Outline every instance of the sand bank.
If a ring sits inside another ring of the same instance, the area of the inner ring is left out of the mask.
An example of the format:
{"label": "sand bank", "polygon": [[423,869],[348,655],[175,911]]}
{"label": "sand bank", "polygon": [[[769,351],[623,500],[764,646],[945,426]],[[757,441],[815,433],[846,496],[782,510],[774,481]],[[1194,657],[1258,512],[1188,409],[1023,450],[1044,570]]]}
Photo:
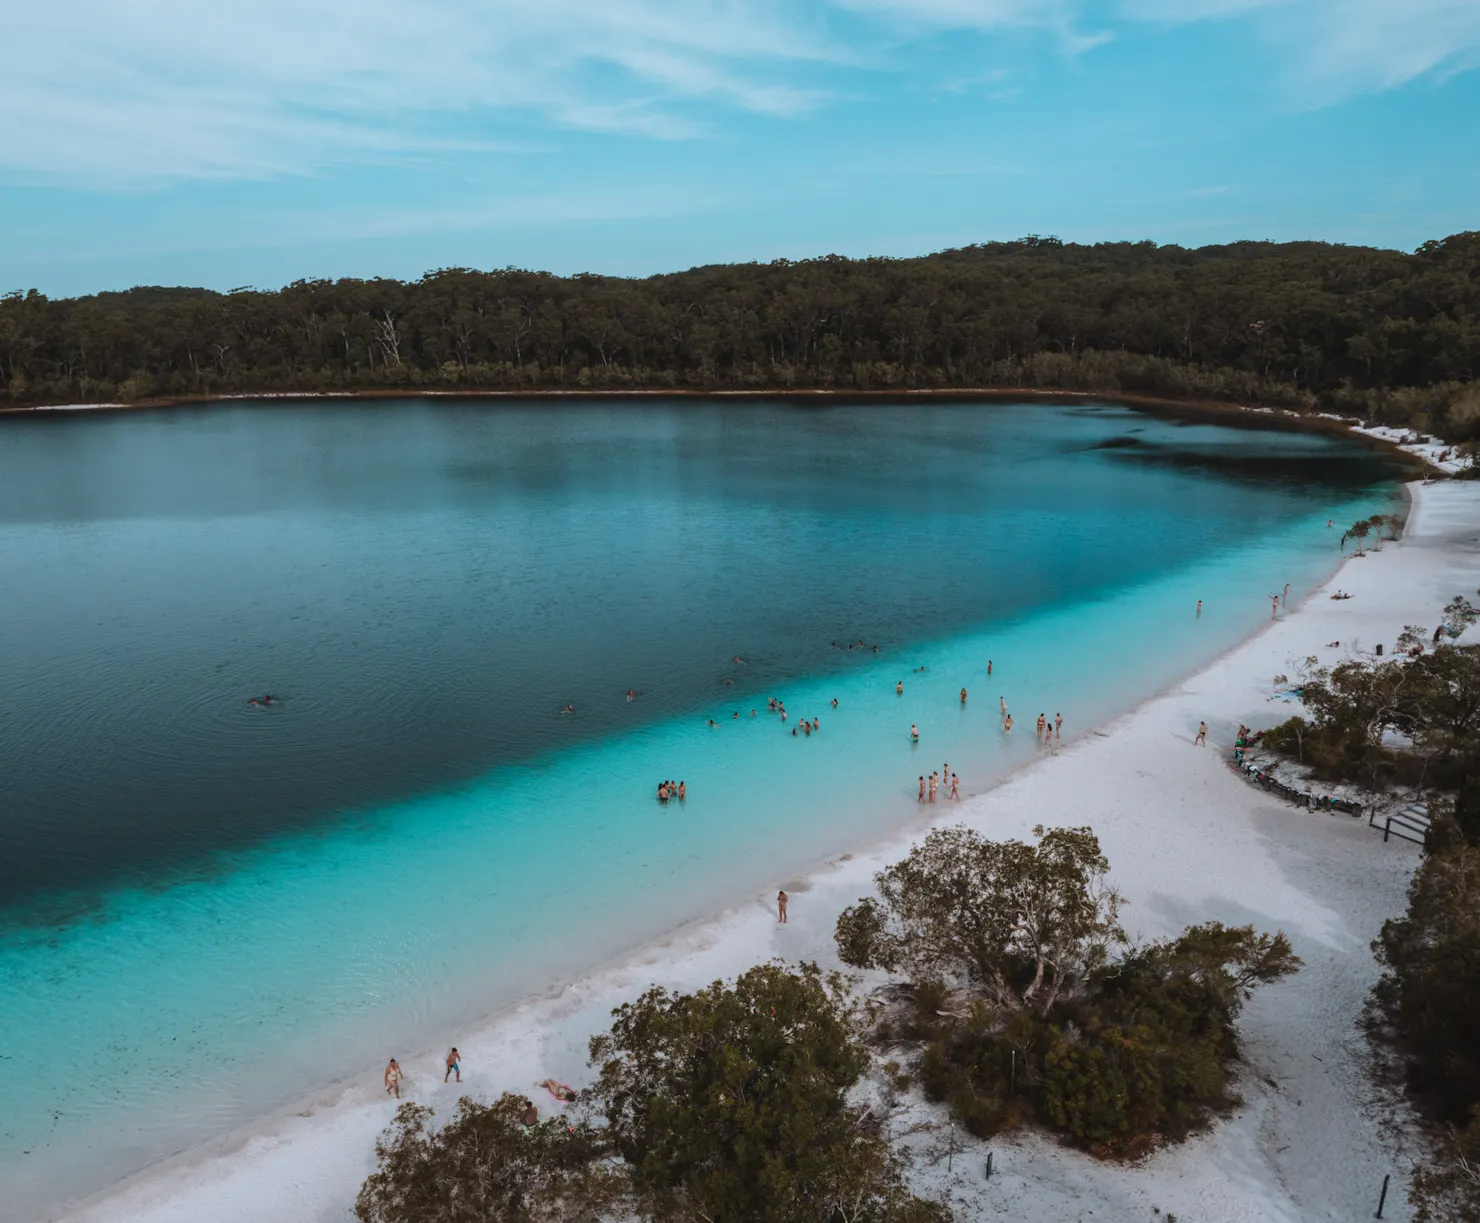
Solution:
{"label": "sand bank", "polygon": [[[1291,710],[1274,698],[1273,678],[1313,654],[1328,662],[1393,642],[1405,623],[1433,624],[1447,599],[1480,586],[1480,483],[1416,487],[1407,538],[1345,564],[1327,587],[1195,676],[1097,731],[1066,724],[1066,742],[984,795],[938,813],[995,837],[1026,837],[1034,824],[1092,823],[1127,899],[1126,928],[1141,938],[1172,934],[1188,923],[1211,919],[1287,930],[1307,967],[1298,976],[1259,993],[1243,1017],[1245,1108],[1210,1133],[1134,1166],[1105,1166],[1030,1134],[991,1142],[997,1173],[989,1183],[981,1175],[986,1146],[957,1138],[951,1174],[946,1172],[943,1114],[914,1099],[892,1123],[918,1155],[916,1177],[922,1192],[949,1196],[964,1217],[999,1216],[1032,1223],[1074,1219],[1151,1219],[1153,1207],[1204,1223],[1370,1217],[1384,1173],[1395,1174],[1385,1218],[1408,1218],[1401,1187],[1414,1153],[1405,1148],[1405,1116],[1371,1086],[1358,1017],[1377,970],[1368,947],[1384,919],[1400,910],[1418,847],[1382,840],[1362,819],[1300,812],[1247,784],[1225,764],[1222,751],[1240,720],[1257,727],[1283,720]],[[439,1050],[393,1050],[409,1073],[407,1096],[445,1111],[463,1092],[484,1099],[510,1089],[551,1104],[533,1085],[549,1075],[577,1085],[587,1080],[585,1040],[605,1027],[609,1010],[654,982],[690,989],[774,956],[836,964],[830,933],[839,910],[869,889],[873,872],[902,854],[916,832],[783,884],[793,896],[790,925],[777,927],[768,896],[653,945],[628,961],[498,1017],[482,1032],[453,1034],[463,1054],[464,1084],[442,1086]],[[347,1221],[358,1184],[372,1168],[374,1139],[394,1113],[373,1070],[360,1081],[325,1091],[252,1131],[151,1168],[64,1216],[80,1223],[233,1223],[237,1220]],[[1200,718],[1210,725],[1210,749],[1191,745]],[[1338,603],[1326,596],[1339,587],[1355,597]]]}

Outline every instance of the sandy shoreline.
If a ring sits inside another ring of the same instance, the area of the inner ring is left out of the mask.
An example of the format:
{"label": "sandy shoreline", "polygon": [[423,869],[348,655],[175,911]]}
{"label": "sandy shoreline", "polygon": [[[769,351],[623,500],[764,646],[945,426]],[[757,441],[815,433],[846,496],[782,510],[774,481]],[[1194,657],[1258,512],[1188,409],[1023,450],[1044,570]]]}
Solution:
{"label": "sandy shoreline", "polygon": [[[1311,653],[1327,660],[1393,640],[1405,623],[1431,623],[1449,597],[1480,585],[1480,484],[1416,487],[1407,538],[1342,566],[1324,588],[1351,590],[1354,599],[1335,603],[1320,593],[1171,690],[1004,779],[997,787],[937,816],[1001,837],[1027,835],[1034,824],[1092,823],[1131,904],[1126,925],[1135,935],[1154,938],[1208,918],[1287,930],[1308,966],[1299,976],[1258,996],[1244,1018],[1246,1108],[1205,1136],[1134,1167],[1104,1166],[1030,1135],[992,1143],[1000,1173],[984,1183],[979,1159],[956,1156],[952,1176],[930,1158],[930,1130],[942,1116],[914,1100],[900,1121],[927,1126],[909,1142],[921,1149],[917,1172],[923,1191],[949,1194],[966,1216],[1003,1212],[1021,1220],[1150,1217],[1153,1206],[1201,1221],[1370,1217],[1383,1172],[1406,1176],[1401,1109],[1374,1108],[1357,1016],[1377,971],[1367,947],[1384,919],[1400,909],[1417,847],[1384,843],[1361,819],[1300,813],[1236,777],[1216,751],[1190,747],[1197,721],[1206,717],[1214,744],[1227,743],[1238,721],[1265,726],[1289,714],[1271,702],[1272,677]],[[921,831],[918,823],[887,842],[791,881],[792,922],[780,928],[765,898],[685,928],[547,998],[528,1001],[459,1039],[466,1069],[461,1089],[440,1084],[439,1050],[401,1059],[409,1072],[409,1096],[444,1111],[463,1093],[486,1099],[506,1089],[527,1092],[547,1074],[575,1084],[586,1080],[585,1041],[605,1027],[610,1009],[655,982],[690,989],[774,956],[836,964],[830,936],[835,918]],[[372,1168],[374,1140],[394,1111],[374,1077],[325,1089],[242,1133],[160,1163],[59,1216],[79,1221],[347,1220],[358,1184]],[[1390,1194],[1386,1218],[1407,1218],[1401,1191]]]}

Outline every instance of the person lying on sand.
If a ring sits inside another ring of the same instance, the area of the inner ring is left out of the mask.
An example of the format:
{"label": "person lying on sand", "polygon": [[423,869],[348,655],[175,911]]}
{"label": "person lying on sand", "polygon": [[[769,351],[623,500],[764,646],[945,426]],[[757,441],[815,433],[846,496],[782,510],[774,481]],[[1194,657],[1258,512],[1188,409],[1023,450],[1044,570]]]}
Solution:
{"label": "person lying on sand", "polygon": [[538,1085],[544,1088],[558,1101],[564,1103],[574,1102],[578,1098],[578,1094],[574,1089],[551,1078],[547,1078]]}

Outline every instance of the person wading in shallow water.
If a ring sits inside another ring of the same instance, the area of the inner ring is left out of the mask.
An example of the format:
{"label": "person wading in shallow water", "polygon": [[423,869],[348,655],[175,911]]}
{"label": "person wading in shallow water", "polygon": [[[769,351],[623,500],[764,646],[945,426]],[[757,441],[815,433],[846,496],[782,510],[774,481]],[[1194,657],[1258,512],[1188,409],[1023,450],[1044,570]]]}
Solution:
{"label": "person wading in shallow water", "polygon": [[383,1075],[387,1095],[394,1095],[396,1099],[400,1098],[399,1084],[403,1077],[403,1073],[395,1058],[390,1058]]}
{"label": "person wading in shallow water", "polygon": [[1199,728],[1193,744],[1206,747],[1206,737],[1207,729],[1205,721],[1200,721]]}
{"label": "person wading in shallow water", "polygon": [[788,894],[783,890],[779,890],[777,898],[778,917],[777,919],[779,924],[787,924],[788,919],[787,912],[789,899]]}
{"label": "person wading in shallow water", "polygon": [[450,1076],[456,1075],[456,1081],[460,1084],[460,1056],[456,1047],[452,1047],[446,1058],[446,1072],[444,1076],[444,1084]]}

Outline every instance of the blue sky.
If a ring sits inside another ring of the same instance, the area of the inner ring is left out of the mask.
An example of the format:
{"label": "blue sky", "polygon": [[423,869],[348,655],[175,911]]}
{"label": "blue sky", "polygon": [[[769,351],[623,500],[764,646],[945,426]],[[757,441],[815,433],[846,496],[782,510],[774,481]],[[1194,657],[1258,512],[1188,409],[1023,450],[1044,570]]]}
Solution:
{"label": "blue sky", "polygon": [[714,262],[837,253],[900,255],[1031,233],[1198,244],[1241,238],[1312,238],[1405,247],[1480,223],[1480,0],[407,0],[45,0],[7,13],[0,110],[0,291],[33,286],[58,296],[145,283],[273,287],[304,276],[414,276],[444,265],[641,274]]}

